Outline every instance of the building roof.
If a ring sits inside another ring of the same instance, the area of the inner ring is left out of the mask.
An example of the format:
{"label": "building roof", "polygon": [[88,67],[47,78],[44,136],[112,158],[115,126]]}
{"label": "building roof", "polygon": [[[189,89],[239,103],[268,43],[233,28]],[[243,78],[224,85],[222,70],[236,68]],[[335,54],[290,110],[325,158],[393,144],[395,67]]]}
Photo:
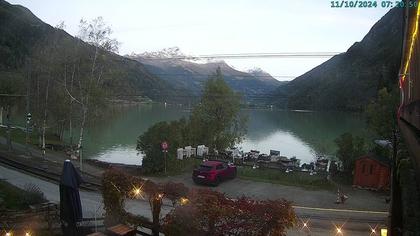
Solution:
{"label": "building roof", "polygon": [[374,153],[368,153],[368,154],[358,157],[357,160],[366,158],[368,159],[375,160],[386,166],[390,166],[391,162],[391,160],[387,157],[377,155]]}

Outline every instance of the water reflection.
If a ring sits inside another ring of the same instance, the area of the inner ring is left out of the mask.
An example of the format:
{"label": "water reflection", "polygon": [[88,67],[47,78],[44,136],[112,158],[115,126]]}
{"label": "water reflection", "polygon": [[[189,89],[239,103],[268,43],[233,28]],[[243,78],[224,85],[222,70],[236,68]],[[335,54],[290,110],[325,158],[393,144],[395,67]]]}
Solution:
{"label": "water reflection", "polygon": [[[240,146],[244,151],[255,149],[268,153],[270,149],[281,150],[281,154],[289,157],[295,156],[305,162],[309,162],[313,160],[316,154],[321,155],[331,155],[337,150],[333,140],[344,132],[352,132],[360,135],[367,136],[365,123],[360,115],[350,113],[314,112],[272,111],[268,110],[243,110],[248,116],[248,132],[244,141]],[[141,164],[141,156],[137,155],[135,148],[137,137],[156,122],[173,120],[189,116],[189,112],[181,107],[154,105],[143,105],[134,107],[115,107],[109,111],[105,117],[92,123],[88,129],[85,140],[85,156],[111,162],[133,164]]]}

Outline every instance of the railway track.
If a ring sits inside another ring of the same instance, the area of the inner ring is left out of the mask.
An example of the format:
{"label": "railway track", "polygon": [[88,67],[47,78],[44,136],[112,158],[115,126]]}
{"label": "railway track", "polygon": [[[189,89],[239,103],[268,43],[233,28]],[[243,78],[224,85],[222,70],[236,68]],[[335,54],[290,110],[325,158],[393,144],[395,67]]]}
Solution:
{"label": "railway track", "polygon": [[[40,167],[27,165],[21,162],[13,160],[4,156],[4,154],[0,154],[0,164],[35,176],[40,177],[46,180],[59,184],[61,177],[61,173],[59,173],[52,171],[47,168]],[[81,184],[80,188],[84,190],[93,191],[99,191],[101,188],[101,184],[93,182],[94,181],[85,181],[85,182]],[[95,178],[92,176],[87,175],[89,174],[84,173],[82,175],[86,175],[87,179]]]}
{"label": "railway track", "polygon": [[[17,170],[58,184],[60,182],[61,174],[42,167],[28,165],[18,161],[5,157],[4,153],[0,153],[0,164]],[[357,216],[350,214],[347,216],[329,216],[323,212],[319,212],[319,214],[309,214],[301,212],[296,212],[297,217],[301,219],[306,219],[322,221],[337,221],[357,223],[382,224],[386,224],[386,216],[380,217]],[[80,189],[98,192],[101,188],[101,184],[91,181],[85,181],[80,187]],[[85,179],[91,179],[96,177],[85,173],[84,174]],[[164,202],[163,206],[171,208],[174,207],[170,204]]]}

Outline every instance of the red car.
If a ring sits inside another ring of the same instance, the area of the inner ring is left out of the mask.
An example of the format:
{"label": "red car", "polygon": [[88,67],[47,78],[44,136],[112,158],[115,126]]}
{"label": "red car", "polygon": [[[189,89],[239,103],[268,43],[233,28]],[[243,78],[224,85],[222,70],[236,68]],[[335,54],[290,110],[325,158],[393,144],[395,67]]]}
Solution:
{"label": "red car", "polygon": [[224,162],[220,161],[204,161],[198,168],[194,169],[192,176],[193,181],[198,184],[198,183],[209,184],[216,186],[222,181],[226,179],[232,179],[236,177],[237,169],[233,164],[228,164]]}

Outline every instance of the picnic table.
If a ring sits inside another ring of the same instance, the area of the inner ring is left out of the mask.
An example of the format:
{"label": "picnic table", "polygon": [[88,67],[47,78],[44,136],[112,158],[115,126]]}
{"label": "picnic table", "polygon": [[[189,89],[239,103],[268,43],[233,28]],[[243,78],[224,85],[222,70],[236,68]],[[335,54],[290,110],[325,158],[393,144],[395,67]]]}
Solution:
{"label": "picnic table", "polygon": [[112,235],[125,236],[135,236],[136,234],[136,230],[126,225],[122,224],[119,224],[108,228],[107,231],[111,233]]}

